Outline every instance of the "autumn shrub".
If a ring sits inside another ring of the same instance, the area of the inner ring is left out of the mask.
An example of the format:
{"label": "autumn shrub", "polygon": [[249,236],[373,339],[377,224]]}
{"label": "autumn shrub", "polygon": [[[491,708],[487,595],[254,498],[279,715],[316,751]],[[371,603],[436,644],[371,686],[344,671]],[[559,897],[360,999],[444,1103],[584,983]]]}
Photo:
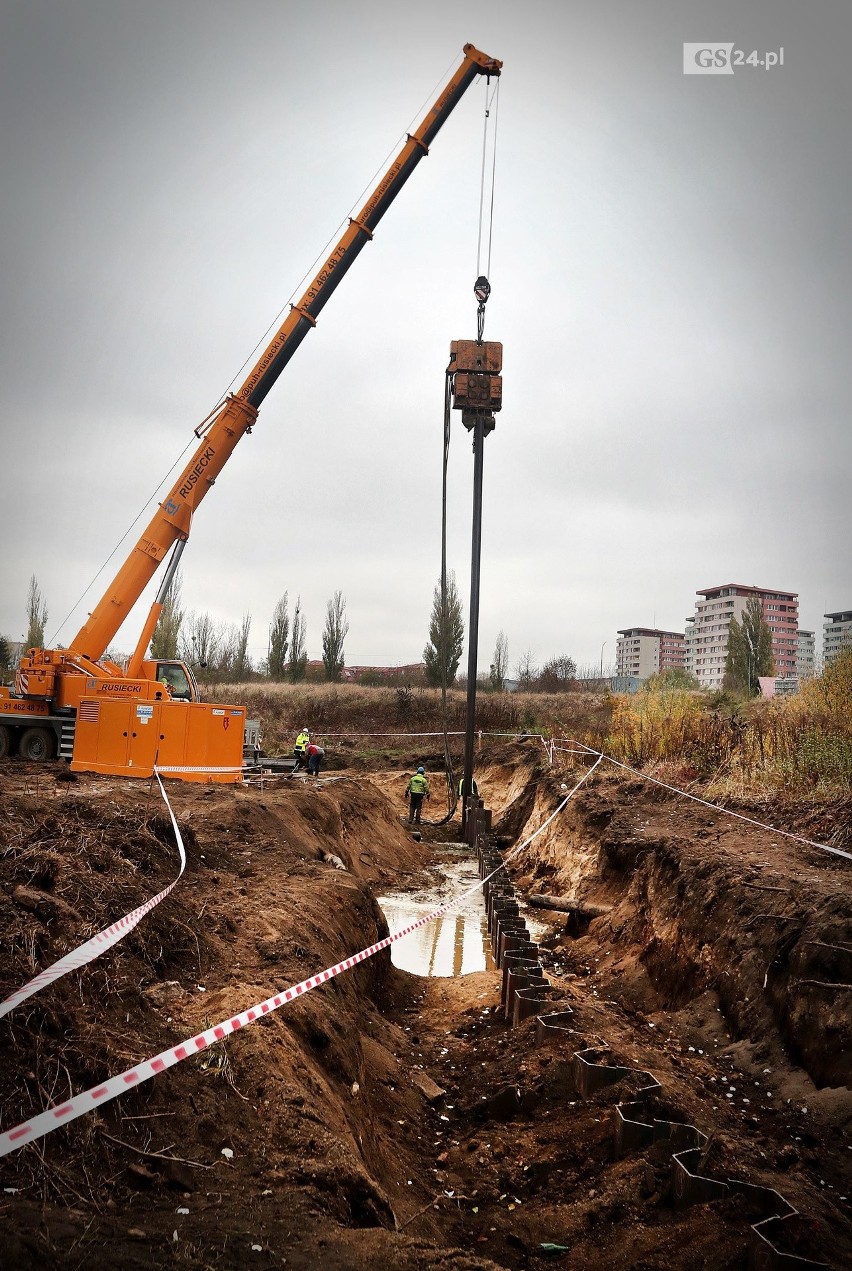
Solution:
{"label": "autumn shrub", "polygon": [[793,795],[847,793],[852,786],[852,649],[835,658],[822,676],[804,683],[799,694],[767,700],[748,701],[731,694],[712,694],[666,691],[614,696],[612,706],[612,725],[603,747],[611,756],[636,767],[653,763],[680,761],[697,777],[716,780],[718,789],[747,786],[758,791],[783,791]]}
{"label": "autumn shrub", "polygon": [[[342,683],[332,684],[250,682],[220,686],[205,691],[208,696],[246,706],[250,717],[261,719],[263,746],[269,754],[289,753],[297,730],[305,724],[315,732],[364,738],[367,734],[439,733],[444,725],[440,690],[412,685],[387,685],[372,687]],[[558,694],[491,692],[477,695],[476,728],[485,735],[493,734],[495,742],[524,732],[552,736],[573,736],[599,749],[609,729],[609,699],[601,693]],[[464,732],[466,720],[466,694],[454,688],[447,693],[447,729],[457,735]]]}
{"label": "autumn shrub", "polygon": [[796,789],[822,788],[828,791],[852,788],[852,649],[847,649],[835,658],[820,676],[806,681],[797,695],[772,702],[770,720],[772,736],[771,759],[778,777],[785,787]]}
{"label": "autumn shrub", "polygon": [[603,747],[610,755],[632,765],[641,765],[653,760],[667,760],[709,750],[709,737],[702,735],[718,731],[714,717],[708,717],[698,696],[693,693],[676,690],[613,696],[611,729]]}
{"label": "autumn shrub", "polygon": [[[679,780],[693,778],[712,783],[715,794],[783,792],[792,796],[847,794],[852,786],[852,649],[836,659],[820,678],[806,682],[796,695],[767,701],[663,687],[639,694],[504,692],[478,694],[476,727],[494,742],[523,733],[574,740],[634,767],[656,764],[677,764]],[[340,749],[363,752],[371,747],[399,749],[406,734],[440,734],[443,724],[440,690],[412,685],[293,684],[257,682],[210,689],[217,699],[246,705],[250,716],[261,720],[264,749],[271,754],[290,752],[297,729],[304,725],[321,734],[338,735]],[[455,688],[447,694],[447,726],[456,752],[466,723],[466,696]]]}

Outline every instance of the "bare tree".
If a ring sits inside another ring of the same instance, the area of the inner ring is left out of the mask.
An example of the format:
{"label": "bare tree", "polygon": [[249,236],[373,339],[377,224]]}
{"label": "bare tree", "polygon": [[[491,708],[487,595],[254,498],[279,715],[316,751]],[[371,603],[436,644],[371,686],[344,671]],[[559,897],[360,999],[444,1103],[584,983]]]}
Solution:
{"label": "bare tree", "polygon": [[288,671],[291,682],[295,683],[305,679],[307,660],[305,643],[306,639],[306,620],[301,611],[301,602],[298,596],[294,612],[290,656],[288,664]]}
{"label": "bare tree", "polygon": [[172,578],[163,607],[151,640],[150,652],[153,659],[175,659],[178,655],[178,645],[181,626],[184,616],[181,606],[182,574],[179,569]]}
{"label": "bare tree", "polygon": [[48,614],[46,603],[42,594],[35,575],[32,575],[29,581],[27,600],[27,613],[28,627],[26,639],[26,648],[42,648],[44,643],[45,630]]}
{"label": "bare tree", "polygon": [[349,630],[349,624],[345,616],[346,602],[342,592],[338,590],[327,604],[326,623],[322,638],[325,679],[330,682],[339,680],[344,666],[344,642]]}
{"label": "bare tree", "polygon": [[214,627],[214,643],[215,651],[209,663],[207,678],[212,681],[231,681],[237,678],[235,670],[237,658],[237,652],[240,635],[239,629],[236,624],[221,622]]}
{"label": "bare tree", "polygon": [[518,683],[518,688],[529,691],[537,680],[540,672],[533,660],[532,652],[528,649],[521,657],[516,668],[516,676]]}
{"label": "bare tree", "polygon": [[503,691],[508,669],[508,643],[505,633],[501,630],[498,635],[489,675],[489,683],[491,688],[496,691]]}
{"label": "bare tree", "polygon": [[208,671],[211,673],[203,677],[208,679],[215,675],[220,656],[221,633],[208,612],[198,613],[191,611],[184,618],[179,637],[180,657],[198,671]]}
{"label": "bare tree", "polygon": [[288,594],[285,590],[284,595],[278,601],[274,610],[269,636],[268,673],[273,680],[279,681],[284,679],[287,663],[287,656],[289,640]]}

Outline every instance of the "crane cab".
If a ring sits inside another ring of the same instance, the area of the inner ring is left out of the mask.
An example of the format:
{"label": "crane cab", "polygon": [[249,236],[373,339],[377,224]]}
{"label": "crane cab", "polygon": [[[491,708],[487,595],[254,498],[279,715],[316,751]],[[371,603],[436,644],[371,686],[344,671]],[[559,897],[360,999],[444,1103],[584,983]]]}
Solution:
{"label": "crane cab", "polygon": [[144,678],[164,685],[171,700],[186,702],[199,702],[200,695],[197,683],[190,667],[180,660],[163,659],[146,661],[142,665],[141,673]]}

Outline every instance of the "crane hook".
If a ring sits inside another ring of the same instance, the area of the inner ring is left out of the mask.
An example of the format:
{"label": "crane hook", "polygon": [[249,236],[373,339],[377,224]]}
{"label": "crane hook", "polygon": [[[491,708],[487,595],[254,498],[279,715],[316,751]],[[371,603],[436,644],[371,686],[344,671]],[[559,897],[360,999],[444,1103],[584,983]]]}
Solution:
{"label": "crane hook", "polygon": [[491,291],[490,283],[484,275],[480,275],[477,279],[474,285],[474,294],[478,302],[477,319],[477,343],[482,343],[484,328],[485,305],[490,295]]}

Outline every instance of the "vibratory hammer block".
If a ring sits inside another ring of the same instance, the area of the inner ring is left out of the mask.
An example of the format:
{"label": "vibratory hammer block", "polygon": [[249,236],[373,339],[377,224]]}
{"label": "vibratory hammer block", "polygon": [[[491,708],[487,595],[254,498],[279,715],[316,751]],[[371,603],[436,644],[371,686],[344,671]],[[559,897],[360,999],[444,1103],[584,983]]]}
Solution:
{"label": "vibratory hammer block", "polygon": [[472,340],[451,341],[451,356],[448,370],[454,374],[453,387],[453,408],[463,412],[463,423],[468,427],[472,426],[477,416],[492,415],[502,408],[502,343],[494,341],[480,343]]}
{"label": "vibratory hammer block", "polygon": [[458,340],[451,342],[450,370],[458,372],[484,373],[490,375],[499,375],[502,370],[502,357],[503,347],[501,342],[493,341],[479,343],[473,340]]}

